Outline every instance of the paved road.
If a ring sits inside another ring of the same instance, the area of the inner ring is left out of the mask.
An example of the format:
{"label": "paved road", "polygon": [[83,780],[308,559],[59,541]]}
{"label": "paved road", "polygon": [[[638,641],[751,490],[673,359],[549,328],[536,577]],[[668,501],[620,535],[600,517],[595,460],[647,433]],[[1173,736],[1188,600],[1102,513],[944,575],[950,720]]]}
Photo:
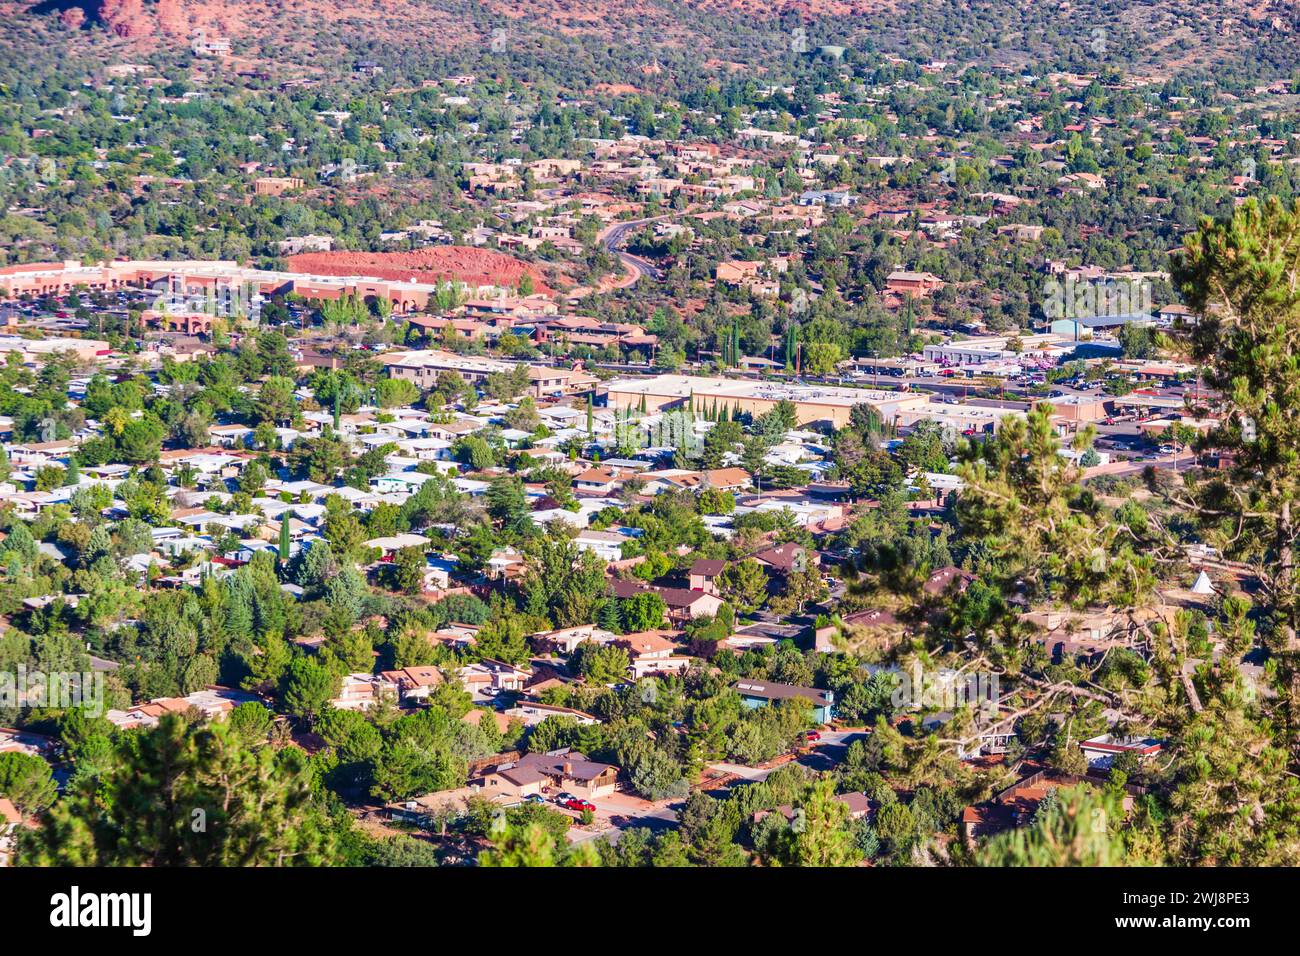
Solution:
{"label": "paved road", "polygon": [[822,732],[822,739],[800,756],[797,762],[813,770],[824,771],[832,769],[840,764],[845,757],[849,745],[857,740],[865,740],[869,734],[861,730]]}
{"label": "paved road", "polygon": [[1098,466],[1087,471],[1085,480],[1106,476],[1114,476],[1123,477],[1141,473],[1148,466],[1153,466],[1158,469],[1175,471],[1181,473],[1196,467],[1196,456],[1189,452],[1183,452],[1177,456],[1165,455],[1146,460],[1125,459],[1113,461],[1106,465]]}
{"label": "paved road", "polygon": [[619,252],[618,254],[621,261],[635,270],[639,276],[646,276],[657,280],[662,278],[662,271],[645,260],[625,252]]}
{"label": "paved road", "polygon": [[[658,832],[676,827],[678,814],[684,802],[680,800],[651,802],[626,793],[618,793],[595,800],[595,823],[591,828],[572,827],[567,835],[570,842],[579,843],[599,838],[616,842],[624,830],[642,827]],[[820,741],[801,752],[796,762],[810,769],[821,771],[832,769],[842,761],[849,744],[868,735],[863,730],[825,731]],[[750,767],[725,762],[708,765],[710,770],[735,777],[744,782],[760,782],[766,779],[775,768]],[[569,813],[576,819],[579,814]]]}
{"label": "paved road", "polygon": [[[823,731],[821,740],[801,752],[795,762],[811,769],[821,771],[833,769],[843,760],[848,747],[854,740],[864,739],[869,735],[863,730],[847,730],[843,731]],[[708,765],[710,769],[720,773],[733,775],[746,782],[759,782],[765,780],[775,768],[751,767],[726,762]]]}
{"label": "paved road", "polygon": [[662,279],[662,271],[644,259],[618,249],[629,234],[647,223],[671,217],[660,216],[618,223],[608,228],[600,238],[606,250],[615,254],[629,271],[629,275],[633,277],[629,285],[644,276],[654,279]]}

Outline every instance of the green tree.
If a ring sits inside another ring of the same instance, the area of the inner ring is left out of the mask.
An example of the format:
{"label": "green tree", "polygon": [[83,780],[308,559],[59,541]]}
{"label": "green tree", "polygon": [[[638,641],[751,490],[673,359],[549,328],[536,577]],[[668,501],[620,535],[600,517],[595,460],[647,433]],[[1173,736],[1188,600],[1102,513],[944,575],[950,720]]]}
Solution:
{"label": "green tree", "polygon": [[824,600],[829,592],[825,579],[820,573],[808,567],[801,571],[792,571],[787,574],[782,592],[771,603],[771,608],[779,614],[802,613],[807,604]]}
{"label": "green tree", "polygon": [[1273,739],[1272,727],[1252,716],[1238,688],[1233,687],[1213,700],[1185,726],[1174,745],[1174,780],[1168,803],[1171,811],[1169,850],[1176,865],[1248,866],[1295,865],[1300,859],[1300,783],[1289,769],[1286,749]]}
{"label": "green tree", "polygon": [[0,795],[8,798],[21,811],[26,814],[38,813],[52,804],[57,796],[57,788],[49,766],[46,761],[38,756],[17,752],[0,753]]}
{"label": "green tree", "polygon": [[1296,554],[1300,523],[1295,504],[1300,498],[1300,374],[1296,364],[1294,343],[1300,332],[1300,290],[1294,278],[1300,270],[1300,201],[1287,206],[1273,198],[1262,204],[1251,198],[1225,220],[1203,223],[1174,261],[1173,278],[1197,318],[1189,343],[1193,360],[1204,363],[1206,383],[1222,392],[1227,408],[1204,445],[1226,453],[1230,466],[1196,485],[1193,505],[1207,525],[1224,528],[1230,556],[1256,564],[1267,601],[1266,614],[1276,629],[1275,649],[1281,652],[1286,686],[1281,702],[1282,721],[1293,753],[1300,745],[1300,575]]}
{"label": "green tree", "polygon": [[747,558],[738,562],[730,563],[724,568],[718,579],[719,592],[738,610],[747,613],[758,609],[767,599],[768,576],[760,563],[752,558]]}
{"label": "green tree", "polygon": [[575,651],[570,664],[593,685],[607,685],[621,682],[627,680],[627,672],[630,662],[626,648],[613,644],[600,645],[593,642],[584,642]]}
{"label": "green tree", "polygon": [[854,848],[853,834],[848,824],[849,811],[847,805],[835,798],[834,782],[828,778],[812,785],[796,812],[796,818],[792,828],[794,834],[791,844],[790,863],[800,866],[835,867],[855,865],[861,858]]}
{"label": "green tree", "polygon": [[667,607],[662,597],[655,592],[645,592],[619,602],[619,616],[622,626],[629,632],[638,632],[661,628],[664,624]]}
{"label": "green tree", "polygon": [[812,342],[807,345],[805,349],[807,372],[813,375],[822,376],[833,374],[840,362],[845,358],[840,346],[834,343],[826,342]]}
{"label": "green tree", "polygon": [[407,594],[418,594],[423,590],[425,573],[429,569],[425,553],[422,547],[400,548],[394,556],[393,569],[393,579],[397,588]]}
{"label": "green tree", "polygon": [[1054,799],[1047,801],[1030,825],[1013,829],[994,837],[974,854],[976,865],[997,867],[1016,866],[1123,866],[1126,861],[1123,839],[1116,834],[1123,818],[1114,797],[1085,785],[1059,789]]}
{"label": "green tree", "polygon": [[177,714],[163,715],[158,727],[119,736],[115,763],[94,788],[71,793],[44,815],[40,829],[24,832],[19,851],[20,861],[30,866],[268,866],[329,865],[336,853],[331,830],[312,802],[310,762],[299,748],[248,747],[225,724],[191,724]]}
{"label": "green tree", "polygon": [[657,747],[648,747],[631,768],[630,776],[633,788],[647,799],[654,801],[675,797],[685,796],[689,789],[689,785],[683,774],[684,767],[669,754]]}
{"label": "green tree", "polygon": [[294,383],[292,379],[278,376],[273,376],[264,383],[259,391],[256,406],[259,420],[275,425],[285,424],[291,421],[297,413],[297,405],[294,393]]}
{"label": "green tree", "polygon": [[281,702],[286,712],[312,726],[329,705],[330,701],[338,695],[341,681],[328,667],[308,657],[300,656],[291,662],[284,677],[281,690]]}
{"label": "green tree", "polygon": [[527,500],[523,486],[519,478],[512,476],[502,476],[492,480],[485,496],[488,513],[503,531],[517,535],[525,534],[531,525],[528,513]]}
{"label": "green tree", "polygon": [[[1041,404],[1022,420],[1006,417],[994,439],[966,449],[967,460],[959,470],[967,485],[956,506],[963,537],[980,541],[999,570],[999,586],[1008,594],[1018,588],[1038,597],[1051,592],[1069,600],[1135,608],[1150,600],[1155,587],[1154,558],[1147,548],[1137,547],[1132,535],[1093,503],[1079,486],[1080,470],[1060,455],[1050,405]],[[1076,447],[1087,447],[1092,437],[1088,430],[1076,438]]]}
{"label": "green tree", "polygon": [[529,610],[537,609],[548,614],[557,627],[567,627],[594,622],[597,614],[606,599],[605,565],[592,553],[577,546],[570,531],[552,526],[546,534],[533,536],[528,540],[525,550],[527,572],[524,581],[524,590],[530,603]]}
{"label": "green tree", "polygon": [[266,742],[274,724],[274,716],[268,708],[260,703],[251,701],[236,706],[227,719],[231,733],[238,735],[245,745],[252,746]]}
{"label": "green tree", "polygon": [[562,837],[558,838],[541,824],[531,823],[522,827],[508,826],[494,839],[493,846],[479,853],[478,865],[486,867],[543,867],[566,866],[599,866],[599,857],[594,847],[589,844],[568,845]]}
{"label": "green tree", "polygon": [[389,378],[380,381],[376,388],[377,401],[380,407],[389,408],[411,405],[420,397],[419,387],[406,380]]}

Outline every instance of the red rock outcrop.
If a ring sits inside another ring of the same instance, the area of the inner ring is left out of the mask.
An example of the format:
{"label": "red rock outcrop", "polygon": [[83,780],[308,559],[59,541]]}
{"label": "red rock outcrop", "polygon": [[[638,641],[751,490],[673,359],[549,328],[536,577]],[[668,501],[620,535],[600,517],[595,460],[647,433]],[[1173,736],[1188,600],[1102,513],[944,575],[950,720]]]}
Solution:
{"label": "red rock outcrop", "polygon": [[291,270],[324,275],[348,276],[361,275],[394,281],[416,280],[430,282],[450,279],[463,281],[471,285],[498,285],[515,288],[526,273],[531,277],[536,293],[547,294],[552,291],[538,270],[529,264],[496,251],[460,246],[444,246],[408,252],[378,253],[340,251],[317,253],[304,253],[288,257],[288,263]]}
{"label": "red rock outcrop", "polygon": [[154,29],[153,20],[145,10],[143,0],[100,0],[98,17],[105,27],[118,36],[125,38],[138,38],[151,34]]}
{"label": "red rock outcrop", "polygon": [[170,37],[189,39],[194,32],[190,15],[183,0],[158,0],[156,8],[156,16],[160,27],[163,33]]}

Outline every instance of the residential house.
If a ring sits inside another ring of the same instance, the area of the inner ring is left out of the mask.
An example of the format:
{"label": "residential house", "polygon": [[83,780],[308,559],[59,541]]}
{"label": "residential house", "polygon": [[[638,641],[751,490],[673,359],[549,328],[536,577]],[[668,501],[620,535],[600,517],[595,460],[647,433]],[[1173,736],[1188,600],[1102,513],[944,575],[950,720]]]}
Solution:
{"label": "residential house", "polygon": [[693,658],[679,654],[681,649],[674,639],[680,635],[678,631],[654,630],[625,634],[616,639],[615,643],[627,650],[630,662],[629,673],[633,679],[659,674],[676,674],[688,669]]}
{"label": "residential house", "polygon": [[427,699],[433,688],[445,682],[438,668],[433,666],[409,666],[396,670],[381,672],[379,676],[385,681],[395,686],[400,700],[405,703]]}
{"label": "residential house", "polygon": [[802,700],[808,702],[815,724],[827,724],[833,717],[834,694],[830,691],[784,684],[746,679],[737,682],[733,687],[741,697],[742,703],[750,709],[755,709],[786,700]]}
{"label": "residential house", "polygon": [[675,470],[667,471],[656,476],[647,483],[646,492],[655,493],[661,490],[696,490],[713,489],[719,491],[739,491],[750,488],[753,476],[743,468],[732,467],[706,470],[699,472]]}
{"label": "residential house", "polygon": [[345,674],[339,695],[330,702],[334,708],[342,710],[356,710],[363,711],[377,705],[387,693],[395,697],[398,692],[397,685],[380,676],[366,673]]}
{"label": "residential house", "polygon": [[530,669],[517,667],[501,661],[485,658],[481,662],[461,667],[456,674],[466,689],[476,696],[492,696],[502,691],[517,691],[522,690],[531,673]]}
{"label": "residential house", "polygon": [[718,596],[704,592],[678,588],[669,588],[647,585],[639,581],[616,580],[612,584],[612,589],[615,596],[621,599],[628,599],[647,592],[659,594],[667,606],[667,615],[670,623],[680,625],[698,617],[714,617],[724,602]]}
{"label": "residential house", "polygon": [[23,820],[22,815],[12,801],[7,798],[0,797],[0,867],[5,867],[11,865],[16,839],[16,833]]}
{"label": "residential house", "polygon": [[958,594],[964,593],[976,576],[955,566],[947,566],[938,569],[931,573],[922,587],[927,594],[937,597],[952,591]]}
{"label": "residential house", "polygon": [[578,533],[573,542],[581,549],[593,552],[602,560],[607,562],[619,560],[622,556],[622,547],[629,539],[623,535],[615,532],[584,529]]}
{"label": "residential house", "polygon": [[565,656],[573,653],[580,644],[590,642],[608,644],[620,637],[613,632],[589,624],[557,630],[530,634],[528,639],[538,651],[550,651]]}
{"label": "residential house", "polygon": [[55,756],[60,748],[59,741],[55,738],[42,734],[11,728],[0,727],[0,753],[21,753],[48,759]]}
{"label": "residential house", "polygon": [[624,476],[621,472],[607,466],[590,468],[575,476],[573,480],[574,491],[601,494],[609,494],[616,490]]}
{"label": "residential house", "polygon": [[689,571],[689,589],[695,591],[701,591],[711,594],[718,594],[717,580],[728,564],[722,560],[699,559],[693,563]]}
{"label": "residential house", "polygon": [[820,554],[815,551],[810,551],[792,541],[784,544],[757,552],[752,557],[772,572],[782,575],[804,571],[817,566],[820,562]]}
{"label": "residential house", "polygon": [[927,296],[931,292],[943,288],[945,284],[941,279],[928,272],[912,272],[899,270],[891,273],[886,280],[886,290],[898,295]]}
{"label": "residential house", "polygon": [[1035,626],[1038,630],[1035,640],[1043,645],[1052,659],[1057,662],[1072,662],[1080,659],[1088,661],[1096,659],[1112,646],[1125,646],[1129,644],[1126,616],[1122,612],[1102,608],[1076,612],[1052,610],[1036,610],[1022,615],[1022,621]]}
{"label": "residential house", "polygon": [[364,548],[377,549],[381,551],[381,560],[389,560],[396,552],[405,548],[426,548],[431,542],[429,538],[415,533],[403,533],[391,536],[387,536],[371,539],[363,543]]}
{"label": "residential house", "polygon": [[259,699],[255,695],[216,685],[210,685],[185,697],[169,698],[160,698],[123,710],[108,710],[104,717],[119,728],[156,727],[164,714],[171,713],[184,715],[193,710],[198,712],[209,721],[223,721],[235,707],[245,703],[258,703]]}
{"label": "residential house", "polygon": [[601,722],[595,716],[579,710],[530,700],[520,700],[516,705],[502,712],[507,719],[519,719],[528,727],[533,727],[549,717],[563,717],[575,720],[582,725],[593,725]]}
{"label": "residential house", "polygon": [[1192,310],[1181,304],[1169,304],[1159,308],[1156,314],[1157,324],[1163,327],[1168,327],[1178,324],[1194,325],[1198,317]]}
{"label": "residential house", "polygon": [[[964,808],[959,824],[959,831],[964,842],[968,845],[1017,827],[1025,826],[1032,821],[1040,803],[1050,792],[1058,788],[1085,784],[1100,785],[1106,782],[1104,777],[1081,776],[1027,763],[1022,768],[1026,775],[985,802]],[[1132,809],[1134,798],[1145,794],[1145,788],[1126,784],[1122,805],[1125,812]]]}
{"label": "residential house", "polygon": [[842,191],[831,191],[815,190],[802,193],[797,200],[798,204],[802,206],[820,205],[838,207],[846,207],[855,205],[858,201],[858,196]]}
{"label": "residential house", "polygon": [[1132,753],[1137,755],[1139,759],[1146,760],[1161,752],[1163,745],[1162,741],[1150,737],[1130,736],[1118,736],[1108,733],[1081,742],[1080,746],[1089,763],[1090,768],[1109,769],[1115,758],[1124,753]]}
{"label": "residential house", "polygon": [[619,771],[617,767],[590,760],[585,754],[566,748],[542,754],[531,753],[511,762],[503,763],[485,770],[477,780],[487,795],[502,793],[513,796],[539,794],[546,790],[565,791],[590,800],[611,795],[615,790]]}

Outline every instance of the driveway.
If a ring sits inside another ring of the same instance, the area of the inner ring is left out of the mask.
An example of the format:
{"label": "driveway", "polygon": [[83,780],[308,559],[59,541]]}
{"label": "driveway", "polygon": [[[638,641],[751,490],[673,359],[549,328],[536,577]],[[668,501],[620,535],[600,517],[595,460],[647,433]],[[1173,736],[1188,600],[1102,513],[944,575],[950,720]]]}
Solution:
{"label": "driveway", "polygon": [[[821,740],[799,751],[794,762],[813,770],[824,771],[834,769],[844,758],[848,747],[854,740],[865,739],[869,732],[862,730],[843,730],[839,731],[823,731]],[[736,782],[759,782],[765,780],[778,767],[791,761],[785,760],[755,767],[726,762],[710,764],[708,768],[718,774],[737,778]]]}
{"label": "driveway", "polygon": [[[589,827],[573,826],[566,835],[571,843],[579,843],[604,836],[615,843],[623,830],[640,827],[659,832],[676,827],[678,811],[683,804],[682,800],[649,801],[628,793],[619,792],[593,801],[596,806],[594,823]],[[799,753],[794,761],[812,770],[823,771],[832,769],[843,760],[848,747],[853,741],[867,738],[868,733],[862,730],[822,731],[822,739]],[[728,762],[713,763],[707,767],[715,776],[732,778],[731,783],[721,789],[740,783],[761,782],[787,760],[767,766],[752,767]],[[578,819],[579,814],[556,806],[552,803],[552,808]]]}
{"label": "driveway", "polygon": [[[642,827],[658,832],[672,828],[677,823],[677,810],[682,804],[682,800],[671,800],[652,802],[628,793],[617,793],[594,800],[596,807],[594,824],[590,827],[572,826],[567,835],[571,843],[578,843],[601,837],[606,837],[615,843],[623,830]],[[576,819],[579,814],[569,813]],[[557,807],[562,812],[570,812]]]}

